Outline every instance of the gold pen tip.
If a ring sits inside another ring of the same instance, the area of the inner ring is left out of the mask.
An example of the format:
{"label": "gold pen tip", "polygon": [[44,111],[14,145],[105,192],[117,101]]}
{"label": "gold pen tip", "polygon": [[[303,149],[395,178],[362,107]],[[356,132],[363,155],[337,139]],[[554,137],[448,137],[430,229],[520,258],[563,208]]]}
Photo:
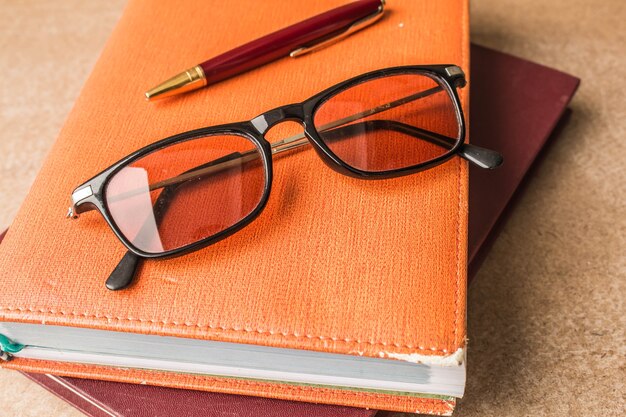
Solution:
{"label": "gold pen tip", "polygon": [[167,80],[144,93],[147,101],[150,101],[155,98],[163,98],[190,91],[201,88],[207,85],[207,81],[202,67],[198,65],[183,72]]}

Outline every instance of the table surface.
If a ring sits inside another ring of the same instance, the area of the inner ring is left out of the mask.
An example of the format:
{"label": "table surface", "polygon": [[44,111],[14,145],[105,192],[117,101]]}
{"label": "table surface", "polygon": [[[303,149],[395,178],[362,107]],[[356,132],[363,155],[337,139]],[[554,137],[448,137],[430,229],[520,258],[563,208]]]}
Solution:
{"label": "table surface", "polygon": [[[626,57],[622,47],[626,42],[626,2],[620,0],[597,2],[577,0],[473,0],[471,8],[471,41],[566,71],[583,79],[581,87],[571,104],[574,115],[558,139],[548,149],[470,290],[468,306],[469,359],[466,393],[455,412],[455,416],[552,416],[623,415],[626,411],[626,310],[623,303],[626,298],[626,225],[624,207],[626,199],[626,106],[624,100]],[[124,1],[90,2],[75,0],[53,2],[0,0],[0,211],[0,229],[8,227],[123,8]],[[0,409],[3,416],[80,416],[81,413],[16,372],[0,370]]]}

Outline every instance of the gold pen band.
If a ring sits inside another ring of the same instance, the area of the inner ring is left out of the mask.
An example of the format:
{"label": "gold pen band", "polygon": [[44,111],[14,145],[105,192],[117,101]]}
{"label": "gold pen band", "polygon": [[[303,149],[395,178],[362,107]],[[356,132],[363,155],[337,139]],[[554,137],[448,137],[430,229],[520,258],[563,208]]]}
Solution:
{"label": "gold pen band", "polygon": [[149,90],[145,93],[145,97],[149,101],[155,98],[163,98],[190,91],[201,88],[207,85],[207,82],[205,74],[201,66],[197,65],[167,80],[155,87]]}

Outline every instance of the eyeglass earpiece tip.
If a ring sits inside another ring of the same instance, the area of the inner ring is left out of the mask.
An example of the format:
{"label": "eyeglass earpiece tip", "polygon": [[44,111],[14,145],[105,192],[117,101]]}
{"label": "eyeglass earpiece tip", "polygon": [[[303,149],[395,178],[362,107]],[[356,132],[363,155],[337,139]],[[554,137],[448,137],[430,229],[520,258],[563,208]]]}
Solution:
{"label": "eyeglass earpiece tip", "polygon": [[460,156],[479,167],[487,169],[494,169],[500,166],[504,161],[503,155],[496,151],[492,150],[469,144],[464,144],[460,152]]}
{"label": "eyeglass earpiece tip", "polygon": [[489,167],[489,169],[493,169],[497,168],[503,164],[504,160],[503,156],[500,153],[493,151],[492,152],[496,153],[494,154],[492,163]]}
{"label": "eyeglass earpiece tip", "polygon": [[129,286],[132,282],[140,259],[137,255],[130,251],[127,252],[112,272],[104,285],[110,290],[115,291],[123,289]]}

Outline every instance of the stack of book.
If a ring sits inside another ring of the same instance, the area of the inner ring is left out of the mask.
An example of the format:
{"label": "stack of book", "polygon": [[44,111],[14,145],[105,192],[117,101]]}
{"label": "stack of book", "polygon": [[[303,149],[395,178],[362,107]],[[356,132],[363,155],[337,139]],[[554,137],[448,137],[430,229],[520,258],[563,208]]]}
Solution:
{"label": "stack of book", "polygon": [[[183,258],[145,263],[134,286],[121,292],[109,292],[102,283],[124,250],[97,216],[87,216],[79,223],[63,220],[69,194],[76,184],[138,147],[177,131],[248,118],[279,104],[298,101],[349,76],[385,66],[421,63],[455,63],[468,69],[467,5],[450,0],[418,5],[407,0],[392,3],[390,16],[359,36],[299,60],[281,60],[193,95],[151,106],[142,100],[142,90],[158,81],[160,74],[175,72],[214,45],[216,52],[338,4],[320,0],[296,10],[283,10],[263,1],[253,15],[244,13],[245,1],[180,10],[174,3],[131,1],[0,249],[0,330],[3,350],[11,357],[3,366],[21,370],[92,415],[238,415],[372,415],[376,409],[449,415],[463,391],[465,379],[465,295],[468,260],[470,273],[475,272],[517,187],[561,117],[579,82],[573,77],[480,47],[472,48],[470,141],[502,152],[506,162],[499,172],[469,172],[465,163],[456,158],[426,174],[366,184],[342,177],[321,165],[311,149],[276,163],[275,195],[259,220],[234,237]],[[196,44],[149,69],[133,58],[147,51],[176,50],[181,26],[191,27]],[[248,29],[240,32],[228,30],[236,23]],[[469,106],[469,96],[463,94],[463,106]]]}

